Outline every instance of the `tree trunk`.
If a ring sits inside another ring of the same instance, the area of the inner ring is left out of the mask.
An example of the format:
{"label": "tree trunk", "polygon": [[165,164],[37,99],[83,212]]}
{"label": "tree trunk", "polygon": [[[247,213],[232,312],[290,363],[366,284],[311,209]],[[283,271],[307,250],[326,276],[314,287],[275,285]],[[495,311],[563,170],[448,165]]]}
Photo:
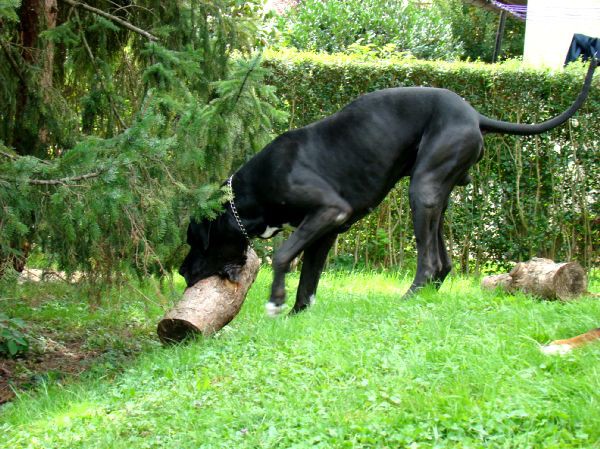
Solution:
{"label": "tree trunk", "polygon": [[518,290],[548,299],[556,299],[567,300],[575,298],[587,291],[587,276],[580,264],[576,262],[562,263],[556,263],[548,259],[534,258],[527,262],[518,263],[510,273],[486,277],[482,281],[482,287],[489,289],[500,288],[509,292]]}
{"label": "tree trunk", "polygon": [[[50,103],[50,95],[53,82],[54,58],[54,44],[50,42],[43,42],[40,38],[40,33],[46,30],[55,28],[57,21],[57,0],[23,0],[19,12],[19,18],[20,28],[19,32],[22,61],[34,69],[24,71],[17,90],[15,117],[15,122],[20,124],[20,129],[15,132],[13,144],[17,152],[22,155],[35,155],[43,158],[45,154],[45,147],[49,144],[50,136],[41,111],[41,103]],[[30,73],[36,74],[31,77]]]}
{"label": "tree trunk", "polygon": [[[42,53],[42,70],[40,82],[45,101],[49,101],[49,94],[53,84],[54,55],[55,47],[53,41],[47,41]],[[44,7],[45,29],[50,30],[55,28],[57,23],[57,15],[58,11],[57,4],[57,0],[44,0]]]}
{"label": "tree trunk", "polygon": [[[41,57],[42,57],[41,65],[42,69],[40,79],[40,86],[44,103],[50,103],[51,99],[51,92],[53,85],[54,53],[55,47],[53,41],[47,41],[42,51]],[[57,0],[44,0],[44,7],[45,30],[53,29],[56,27],[57,13]],[[38,134],[40,144],[45,147],[50,143],[48,128],[42,122]]]}
{"label": "tree trunk", "polygon": [[247,261],[241,273],[239,282],[235,283],[217,276],[213,276],[202,280],[185,290],[182,300],[172,309],[168,312],[158,325],[157,332],[160,339],[163,343],[172,343],[179,342],[191,335],[198,333],[207,336],[214,334],[232,320],[238,313],[249,289],[256,278],[260,264],[258,257],[253,250],[249,249],[247,255]]}

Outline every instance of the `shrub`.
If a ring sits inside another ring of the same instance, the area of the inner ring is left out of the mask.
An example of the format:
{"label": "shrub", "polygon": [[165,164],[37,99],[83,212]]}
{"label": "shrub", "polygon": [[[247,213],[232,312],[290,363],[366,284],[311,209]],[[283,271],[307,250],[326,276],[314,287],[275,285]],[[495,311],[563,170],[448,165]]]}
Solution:
{"label": "shrub", "polygon": [[22,320],[15,318],[10,318],[6,315],[0,312],[0,355],[5,356],[13,357],[28,350],[29,344],[25,329],[25,324]]}
{"label": "shrub", "polygon": [[439,58],[454,59],[460,56],[462,50],[460,44],[453,38],[451,25],[439,8],[427,7],[423,8],[413,2],[408,2],[401,0],[305,0],[279,19],[279,26],[282,30],[282,44],[302,50],[333,52],[352,52],[354,44],[371,45],[378,48],[387,46],[397,52],[409,53],[421,58]]}
{"label": "shrub", "polygon": [[[451,24],[452,34],[455,40],[461,43],[463,51],[462,56],[469,59],[490,62],[493,54],[499,18],[499,14],[495,11],[491,11],[460,0],[436,0],[435,5]],[[525,21],[521,21],[509,15],[505,25],[501,51],[499,55],[501,59],[518,57],[523,55],[525,28]]]}

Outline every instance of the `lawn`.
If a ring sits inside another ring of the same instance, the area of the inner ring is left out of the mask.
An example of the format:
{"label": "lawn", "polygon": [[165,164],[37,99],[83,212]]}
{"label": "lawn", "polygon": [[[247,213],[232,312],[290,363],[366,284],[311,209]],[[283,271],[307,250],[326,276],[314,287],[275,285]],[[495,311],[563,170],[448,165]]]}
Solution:
{"label": "lawn", "polygon": [[[600,343],[561,358],[541,355],[537,344],[574,335],[600,325],[600,300],[589,297],[568,303],[540,301],[527,296],[481,291],[477,279],[455,277],[448,280],[439,292],[427,291],[408,301],[399,299],[411,279],[392,274],[331,272],[324,275],[315,306],[299,316],[270,319],[263,314],[270,280],[270,271],[263,268],[238,317],[215,337],[197,340],[180,346],[161,347],[153,334],[157,321],[183,288],[179,279],[174,296],[159,292],[153,283],[116,289],[91,305],[76,287],[26,285],[0,302],[39,329],[52,329],[57,340],[69,334],[94,356],[81,374],[40,376],[37,384],[0,408],[0,448],[112,449],[177,448],[600,448]],[[297,275],[290,275],[289,291],[297,284]],[[599,281],[595,278],[591,291],[599,291]]]}

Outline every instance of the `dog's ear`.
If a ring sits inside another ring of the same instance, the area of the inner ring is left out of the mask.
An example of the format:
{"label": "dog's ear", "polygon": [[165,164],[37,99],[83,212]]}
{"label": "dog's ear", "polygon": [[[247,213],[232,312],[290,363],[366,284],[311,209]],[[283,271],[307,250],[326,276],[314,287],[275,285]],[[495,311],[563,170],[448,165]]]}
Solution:
{"label": "dog's ear", "polygon": [[210,233],[212,222],[205,220],[201,222],[197,222],[196,220],[192,219],[188,227],[187,234],[187,242],[190,246],[195,247],[199,246],[205,251],[208,249],[210,240]]}

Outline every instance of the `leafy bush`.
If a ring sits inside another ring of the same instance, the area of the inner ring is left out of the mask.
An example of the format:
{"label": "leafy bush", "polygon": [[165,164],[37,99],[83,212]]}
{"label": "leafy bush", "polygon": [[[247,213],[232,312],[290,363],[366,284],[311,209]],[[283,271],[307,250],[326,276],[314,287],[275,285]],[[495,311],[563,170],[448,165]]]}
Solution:
{"label": "leafy bush", "polygon": [[29,346],[27,335],[25,331],[25,324],[21,319],[15,318],[10,318],[5,314],[0,312],[0,355],[5,356],[13,357],[28,350]]}
{"label": "leafy bush", "polygon": [[423,8],[413,2],[407,2],[403,0],[305,0],[279,19],[279,26],[282,30],[282,44],[304,50],[334,52],[353,52],[353,44],[366,45],[382,48],[387,45],[388,51],[392,48],[396,52],[405,52],[420,58],[435,59],[454,59],[461,55],[461,46],[453,37],[450,23],[438,8],[428,7]]}
{"label": "leafy bush", "polygon": [[[461,43],[463,51],[462,56],[467,59],[491,62],[494,49],[499,17],[497,12],[488,10],[460,0],[437,0],[434,5],[451,24],[452,34],[455,40]],[[523,55],[525,28],[525,21],[521,21],[508,15],[505,25],[501,51],[499,57],[503,59],[518,57]]]}
{"label": "leafy bush", "polygon": [[[305,0],[278,19],[278,27],[281,31],[280,44],[301,50],[350,53],[363,52],[365,46],[382,57],[401,52],[425,59],[465,59],[491,61],[499,18],[499,14],[458,0],[439,0],[427,5],[415,1],[395,0],[328,0]],[[504,59],[522,55],[525,30],[525,23],[510,16],[506,22],[502,49],[500,57]]]}
{"label": "leafy bush", "polygon": [[[492,135],[486,138],[484,158],[471,170],[472,185],[455,189],[446,218],[446,238],[455,261],[459,263],[463,271],[489,263],[495,264],[527,259],[535,255],[564,260],[576,259],[588,267],[599,261],[598,234],[600,178],[596,175],[600,169],[597,149],[600,142],[600,91],[597,75],[589,97],[581,110],[567,124],[541,136],[527,137]],[[520,63],[511,61],[500,64],[431,62],[400,58],[378,61],[357,56],[316,54],[290,51],[270,52],[265,62],[272,72],[271,82],[277,86],[278,94],[287,104],[290,114],[289,128],[302,126],[335,112],[361,94],[381,88],[418,85],[449,88],[462,96],[484,115],[513,122],[540,122],[566,110],[580,91],[585,67],[575,64],[563,71],[525,70]],[[376,210],[340,238],[334,252],[337,256],[353,257],[355,263],[384,266],[414,261],[414,240],[407,196],[407,180],[403,180]]]}

